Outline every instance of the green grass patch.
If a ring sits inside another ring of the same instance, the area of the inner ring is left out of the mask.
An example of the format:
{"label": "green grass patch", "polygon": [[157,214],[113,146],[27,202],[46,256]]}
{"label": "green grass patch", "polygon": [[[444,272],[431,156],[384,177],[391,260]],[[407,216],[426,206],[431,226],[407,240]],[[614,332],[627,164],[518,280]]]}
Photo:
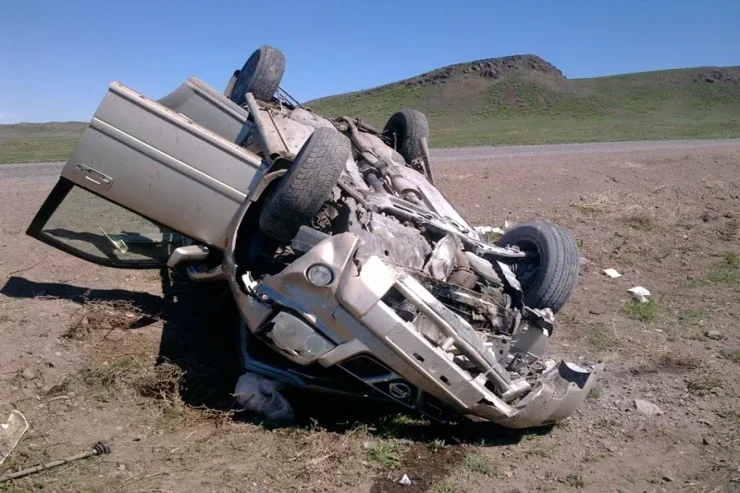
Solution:
{"label": "green grass patch", "polygon": [[463,465],[470,471],[490,477],[494,477],[499,474],[495,465],[489,464],[483,456],[477,453],[468,453],[463,460]]}
{"label": "green grass patch", "polygon": [[427,448],[432,452],[435,453],[440,451],[444,449],[446,445],[445,440],[441,439],[435,439],[433,440],[427,444]]}
{"label": "green grass patch", "polygon": [[720,351],[720,355],[724,358],[733,362],[740,364],[740,349],[733,349],[725,348]]}
{"label": "green grass patch", "polygon": [[643,322],[654,322],[658,317],[658,302],[654,300],[649,300],[645,302],[636,299],[632,299],[626,306],[624,310],[625,313],[629,318]]}
{"label": "green grass patch", "polygon": [[3,323],[11,321],[11,319],[9,316],[2,314],[4,315],[0,315],[0,323]]}
{"label": "green grass patch", "polygon": [[701,320],[707,320],[712,318],[712,314],[711,310],[704,308],[697,309],[685,309],[680,311],[678,315],[678,319],[684,321],[691,323],[695,323]]}
{"label": "green grass patch", "polygon": [[589,390],[589,391],[587,395],[587,398],[592,400],[596,400],[600,398],[602,394],[602,390],[600,386],[596,385]]}
{"label": "green grass patch", "polygon": [[583,488],[585,485],[585,483],[581,476],[578,474],[571,473],[566,476],[564,480],[565,484],[566,484],[574,488]]}
{"label": "green grass patch", "polygon": [[740,255],[733,253],[727,253],[721,261],[717,262],[711,266],[708,272],[705,276],[696,278],[687,278],[687,284],[692,287],[711,284],[715,283],[740,284]]}
{"label": "green grass patch", "polygon": [[456,487],[448,483],[438,483],[432,489],[433,493],[456,493]]}
{"label": "green grass patch", "polygon": [[22,124],[0,125],[0,164],[17,163],[66,161],[72,152],[76,144],[79,140],[86,124],[77,122],[62,123]]}
{"label": "green grass patch", "polygon": [[538,144],[580,142],[740,137],[740,85],[704,83],[700,77],[704,69],[689,69],[630,74],[622,76],[566,80],[553,74],[542,74],[524,67],[495,78],[487,78],[472,74],[453,75],[440,84],[393,84],[380,88],[329,97],[307,103],[312,108],[325,116],[351,115],[358,116],[381,129],[389,117],[400,108],[409,107],[425,112],[430,124],[430,146],[437,147]]}
{"label": "green grass patch", "polygon": [[378,463],[385,468],[392,469],[396,469],[401,466],[401,462],[399,446],[396,444],[384,442],[376,442],[370,444],[366,451],[367,457],[372,460]]}

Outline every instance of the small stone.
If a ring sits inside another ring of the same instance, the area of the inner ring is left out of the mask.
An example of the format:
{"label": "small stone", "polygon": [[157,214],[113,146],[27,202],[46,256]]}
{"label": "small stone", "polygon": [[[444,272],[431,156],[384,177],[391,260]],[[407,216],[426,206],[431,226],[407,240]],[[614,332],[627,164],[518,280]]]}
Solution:
{"label": "small stone", "polygon": [[34,371],[30,368],[27,367],[22,371],[21,375],[24,379],[28,380],[32,380],[36,378],[36,375]]}
{"label": "small stone", "polygon": [[715,440],[713,438],[709,437],[703,437],[702,443],[704,444],[702,445],[713,445],[715,444]]}
{"label": "small stone", "polygon": [[521,487],[516,487],[505,491],[507,492],[505,493],[528,493],[526,489]]}
{"label": "small stone", "polygon": [[510,478],[514,475],[513,474],[511,471],[507,471],[505,472],[504,473],[505,477]]}
{"label": "small stone", "polygon": [[727,218],[732,218],[736,215],[735,214],[733,211],[729,211],[725,213],[724,212],[724,217]]}
{"label": "small stone", "polygon": [[664,411],[656,405],[650,402],[644,400],[638,399],[634,399],[634,406],[637,411],[643,414],[651,416],[656,416],[664,414]]}
{"label": "small stone", "polygon": [[674,482],[674,478],[672,476],[668,475],[663,475],[662,479],[666,482]]}
{"label": "small stone", "polygon": [[723,333],[717,330],[708,330],[704,332],[704,334],[707,338],[714,340],[720,340],[724,339],[724,337]]}
{"label": "small stone", "polygon": [[126,469],[126,466],[124,464],[120,464],[118,467],[118,470],[123,471],[127,470]]}

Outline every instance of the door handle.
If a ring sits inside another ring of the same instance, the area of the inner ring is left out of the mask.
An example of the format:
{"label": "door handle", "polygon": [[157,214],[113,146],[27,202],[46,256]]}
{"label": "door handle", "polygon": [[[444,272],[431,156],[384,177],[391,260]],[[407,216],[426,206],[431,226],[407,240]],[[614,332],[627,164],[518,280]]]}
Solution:
{"label": "door handle", "polygon": [[113,182],[113,178],[93,168],[81,163],[77,163],[77,169],[84,175],[86,179],[98,185],[103,186],[107,188],[111,186]]}

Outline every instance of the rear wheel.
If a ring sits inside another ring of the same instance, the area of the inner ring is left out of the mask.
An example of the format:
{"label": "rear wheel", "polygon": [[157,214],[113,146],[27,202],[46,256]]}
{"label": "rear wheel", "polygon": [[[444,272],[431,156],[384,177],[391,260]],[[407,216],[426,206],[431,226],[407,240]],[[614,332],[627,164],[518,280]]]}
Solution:
{"label": "rear wheel", "polygon": [[285,68],[285,56],[276,48],[266,45],[261,47],[252,54],[239,72],[230,95],[230,99],[241,106],[245,101],[245,95],[251,92],[257,100],[271,101],[280,84]]}
{"label": "rear wheel", "polygon": [[564,228],[546,221],[537,221],[518,225],[503,235],[496,243],[500,246],[517,246],[528,255],[512,266],[521,284],[525,303],[528,307],[540,309],[549,308],[554,312],[559,311],[565,304],[575,289],[578,279],[580,255],[578,246],[572,235]]}
{"label": "rear wheel", "polygon": [[309,224],[318,213],[325,202],[331,197],[332,191],[351,153],[350,140],[333,128],[317,128],[302,147],[286,174],[282,178],[264,205],[259,220],[259,229],[272,238],[286,243],[292,240],[300,226]]}
{"label": "rear wheel", "polygon": [[402,155],[408,164],[418,159],[423,157],[423,150],[421,142],[421,138],[429,139],[429,131],[428,122],[424,113],[411,109],[401,109],[390,117],[384,128],[383,133],[394,138],[396,150]]}

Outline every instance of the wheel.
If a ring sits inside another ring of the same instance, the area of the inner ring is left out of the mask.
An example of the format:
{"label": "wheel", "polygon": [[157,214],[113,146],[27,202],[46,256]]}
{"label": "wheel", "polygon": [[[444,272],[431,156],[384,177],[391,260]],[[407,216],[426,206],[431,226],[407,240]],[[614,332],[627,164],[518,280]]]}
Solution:
{"label": "wheel", "polygon": [[254,52],[248,59],[239,73],[230,96],[231,100],[240,105],[244,103],[246,94],[251,92],[257,100],[271,101],[280,84],[285,67],[285,56],[276,48],[265,45]]}
{"label": "wheel", "polygon": [[233,92],[236,81],[241,71],[240,70],[236,70],[232,75],[229,80],[223,94],[228,98],[230,99]]}
{"label": "wheel", "polygon": [[525,303],[528,307],[540,309],[548,308],[557,313],[564,305],[575,289],[578,279],[580,255],[578,246],[572,235],[564,228],[546,221],[537,221],[518,225],[503,235],[496,243],[500,246],[517,246],[528,255],[524,259],[520,259],[512,267],[521,284]]}
{"label": "wheel", "polygon": [[262,232],[275,239],[286,243],[292,240],[300,227],[309,223],[329,198],[336,183],[350,156],[351,148],[349,139],[333,128],[317,128],[302,147],[286,174],[281,179],[274,191],[265,202],[259,218],[259,227]]}
{"label": "wheel", "polygon": [[395,135],[396,149],[407,162],[410,163],[419,158],[423,157],[421,138],[429,138],[429,131],[428,122],[424,113],[411,109],[401,109],[390,117],[384,128],[383,133],[387,135]]}

